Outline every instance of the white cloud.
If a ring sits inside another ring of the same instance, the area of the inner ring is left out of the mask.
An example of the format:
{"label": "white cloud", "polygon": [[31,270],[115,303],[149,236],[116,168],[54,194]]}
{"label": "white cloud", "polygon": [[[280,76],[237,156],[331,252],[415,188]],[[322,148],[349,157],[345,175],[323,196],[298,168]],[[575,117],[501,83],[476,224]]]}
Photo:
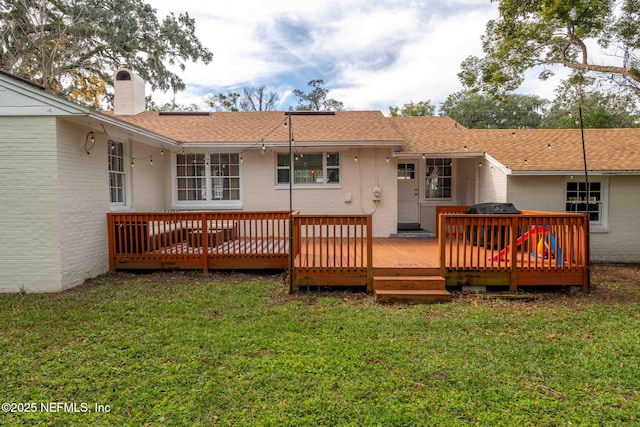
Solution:
{"label": "white cloud", "polygon": [[[198,38],[215,54],[211,64],[187,64],[186,71],[179,73],[187,85],[187,90],[176,95],[176,101],[183,104],[200,103],[204,93],[237,90],[244,86],[266,85],[269,89],[279,91],[282,100],[293,88],[306,89],[306,81],[322,78],[330,90],[329,96],[342,101],[347,109],[379,109],[386,113],[389,106],[429,99],[436,104],[442,102],[447,95],[461,89],[457,77],[461,62],[469,55],[482,53],[479,37],[483,34],[486,22],[497,15],[495,4],[466,0],[420,2],[416,1],[385,0],[376,2],[361,0],[292,1],[283,0],[265,1],[206,2],[195,0],[172,1],[166,0],[147,0],[163,18],[170,11],[178,13],[186,11],[195,19]],[[157,103],[171,99],[172,95],[154,94]]]}

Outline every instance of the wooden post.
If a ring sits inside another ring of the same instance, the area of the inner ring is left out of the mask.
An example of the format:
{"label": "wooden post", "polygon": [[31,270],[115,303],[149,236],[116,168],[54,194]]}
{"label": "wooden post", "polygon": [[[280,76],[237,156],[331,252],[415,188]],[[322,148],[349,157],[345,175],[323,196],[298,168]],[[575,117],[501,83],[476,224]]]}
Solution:
{"label": "wooden post", "polygon": [[115,272],[115,235],[113,214],[109,213],[107,215],[108,239],[109,266],[109,270],[112,272]]}
{"label": "wooden post", "polygon": [[446,251],[447,227],[448,217],[444,214],[439,214],[438,217],[439,230],[437,231],[438,235],[438,239],[440,255],[440,270],[441,276],[446,278]]}
{"label": "wooden post", "polygon": [[[202,212],[201,217],[201,229],[202,233],[201,237],[202,259],[202,270],[204,274],[208,274],[209,270],[208,266],[209,250],[209,230],[207,217],[207,213]],[[223,233],[227,231],[224,229]],[[214,245],[213,241],[211,244]]]}
{"label": "wooden post", "polygon": [[518,275],[517,245],[518,226],[519,222],[519,217],[513,215],[511,216],[509,233],[510,239],[510,253],[509,257],[510,269],[510,291],[517,291]]}
{"label": "wooden post", "polygon": [[590,293],[590,228],[590,222],[589,214],[585,214],[583,223],[584,243],[584,249],[580,252],[584,255],[583,272],[583,292]]}
{"label": "wooden post", "polygon": [[367,291],[372,293],[373,289],[373,249],[372,238],[373,240],[372,231],[372,215],[370,214],[366,216],[367,249]]}

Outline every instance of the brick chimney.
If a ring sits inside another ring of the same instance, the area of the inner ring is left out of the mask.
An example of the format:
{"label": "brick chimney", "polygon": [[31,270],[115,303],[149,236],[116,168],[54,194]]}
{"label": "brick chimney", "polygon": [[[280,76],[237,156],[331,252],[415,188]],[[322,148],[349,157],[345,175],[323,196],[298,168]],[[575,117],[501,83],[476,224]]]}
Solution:
{"label": "brick chimney", "polygon": [[121,69],[116,72],[114,80],[114,115],[135,115],[145,111],[145,83],[143,79],[128,69]]}

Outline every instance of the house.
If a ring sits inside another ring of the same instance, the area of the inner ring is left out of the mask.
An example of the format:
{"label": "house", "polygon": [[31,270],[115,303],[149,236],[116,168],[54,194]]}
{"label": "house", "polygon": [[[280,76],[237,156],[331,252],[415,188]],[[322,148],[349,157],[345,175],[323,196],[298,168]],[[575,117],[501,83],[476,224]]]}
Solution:
{"label": "house", "polygon": [[[399,152],[394,153],[400,169],[405,164],[418,169],[419,219],[422,226],[432,230],[435,225],[435,205],[466,205],[489,201],[513,203],[518,209],[555,212],[589,212],[591,260],[604,262],[640,262],[640,228],[636,220],[640,207],[640,129],[584,129],[584,154],[580,129],[501,129],[489,130],[461,129],[460,125],[455,125],[455,131],[429,125],[430,118],[426,121],[410,117],[391,118],[403,136],[403,146]],[[426,187],[437,178],[451,181],[450,194],[440,187],[435,191]],[[451,177],[433,177],[438,163],[451,165],[451,169],[439,167],[437,171],[451,171]],[[401,185],[399,180],[399,207],[402,200]],[[587,200],[586,183],[588,179],[590,204]],[[585,161],[588,174],[585,178]],[[445,160],[427,160],[432,158]]]}
{"label": "house", "polygon": [[[585,194],[579,130],[468,130],[447,117],[390,118],[377,111],[346,111],[318,115],[277,112],[211,113],[144,112],[144,82],[127,69],[116,72],[114,110],[106,113],[96,112],[51,95],[35,84],[4,72],[0,73],[0,191],[3,244],[0,248],[0,292],[44,292],[65,290],[109,270],[107,212],[228,211],[289,210],[318,214],[371,214],[373,236],[386,237],[397,233],[398,224],[435,231],[437,205],[468,205],[484,201],[513,202],[520,208],[562,212],[585,209]],[[591,181],[592,258],[601,261],[637,262],[640,257],[640,233],[634,221],[640,204],[637,190],[640,179],[640,130],[585,130],[587,161]]]}

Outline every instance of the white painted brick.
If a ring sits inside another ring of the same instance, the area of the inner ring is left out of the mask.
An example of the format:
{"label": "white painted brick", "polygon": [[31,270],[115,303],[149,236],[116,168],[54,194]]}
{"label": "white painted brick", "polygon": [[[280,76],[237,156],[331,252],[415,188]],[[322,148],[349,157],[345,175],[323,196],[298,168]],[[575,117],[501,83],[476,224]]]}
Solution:
{"label": "white painted brick", "polygon": [[[382,188],[382,198],[373,216],[373,236],[385,237],[396,232],[397,222],[397,198],[396,165],[395,161],[385,162],[390,151],[382,149],[354,149],[341,152],[341,189],[321,188],[302,189],[293,187],[293,208],[307,214],[360,214],[370,212],[375,208],[372,199],[372,188],[375,183]],[[263,155],[260,150],[252,150],[243,153],[244,161],[242,168],[243,204],[244,210],[252,211],[263,210],[289,210],[289,188],[276,188],[275,165],[275,153],[269,152]],[[344,203],[344,193],[352,193],[352,203]],[[354,161],[354,156],[358,156],[358,162]]]}
{"label": "white painted brick", "polygon": [[0,223],[0,233],[3,237],[3,243],[0,247],[0,292],[17,292],[23,289],[29,291],[57,291],[62,288],[60,251],[61,247],[58,216],[58,196],[55,135],[56,121],[54,117],[29,118],[25,117],[0,117]]}

